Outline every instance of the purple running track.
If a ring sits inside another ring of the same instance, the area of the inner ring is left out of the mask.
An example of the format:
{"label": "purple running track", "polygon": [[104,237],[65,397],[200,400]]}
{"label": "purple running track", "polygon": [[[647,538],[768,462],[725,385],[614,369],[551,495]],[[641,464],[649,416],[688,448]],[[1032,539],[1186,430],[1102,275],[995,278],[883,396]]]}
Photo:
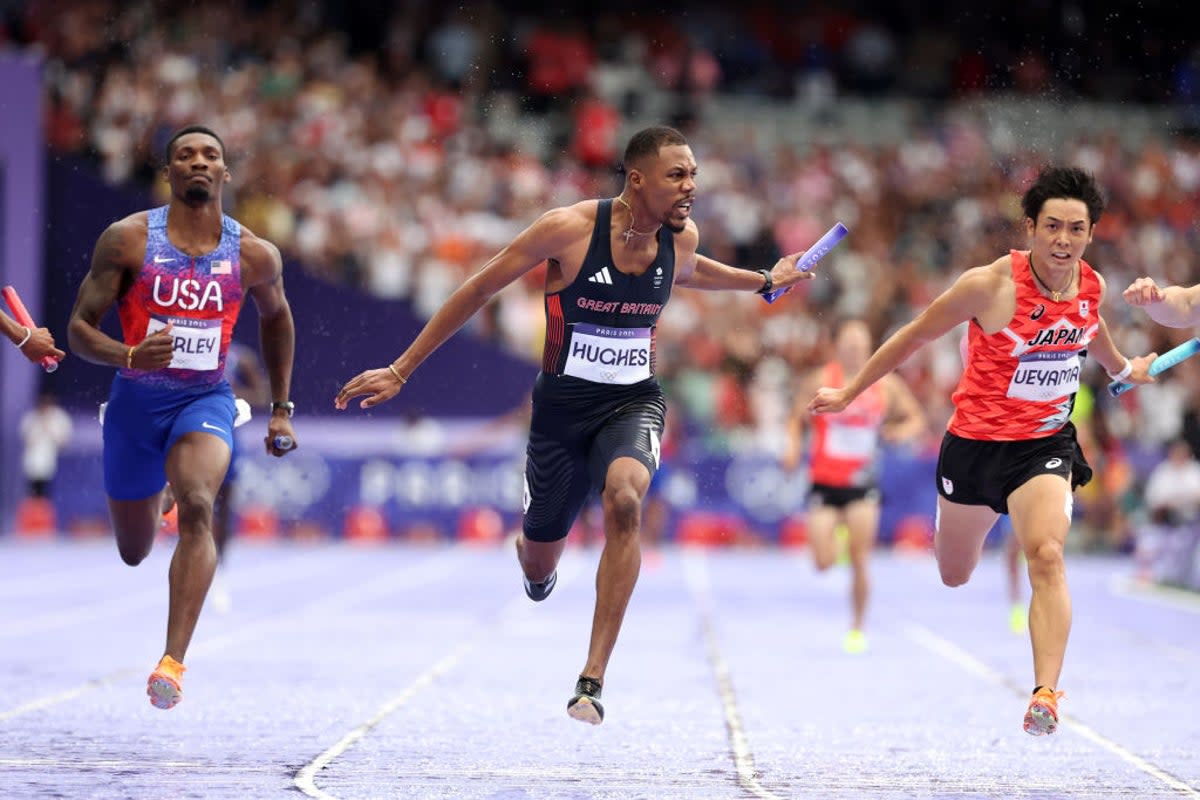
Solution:
{"label": "purple running track", "polygon": [[568,719],[564,709],[587,648],[597,550],[568,548],[554,595],[536,606],[524,597],[512,548],[236,542],[223,577],[232,598],[227,612],[206,607],[188,657],[184,701],[169,713],[150,707],[143,688],[163,644],[169,540],[136,569],[123,566],[109,542],[25,542],[0,537],[0,796],[7,798],[455,798],[460,800],[694,798],[1200,798],[1200,598],[1134,587],[1126,560],[1069,555],[1075,622],[1062,683],[1064,724],[1053,737],[1031,738],[1020,729],[1032,677],[1027,637],[1010,633],[1000,562],[986,558],[967,587],[944,588],[929,557],[877,556],[867,653],[850,657],[840,648],[848,617],[846,568],[817,576],[804,554],[779,550],[649,552],[605,683],[605,724],[593,728]]}

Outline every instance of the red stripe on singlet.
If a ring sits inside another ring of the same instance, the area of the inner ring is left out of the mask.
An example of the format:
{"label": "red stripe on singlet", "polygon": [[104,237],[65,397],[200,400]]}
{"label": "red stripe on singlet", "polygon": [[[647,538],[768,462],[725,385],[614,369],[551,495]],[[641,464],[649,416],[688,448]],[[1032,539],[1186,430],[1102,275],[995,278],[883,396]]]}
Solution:
{"label": "red stripe on singlet", "polygon": [[651,328],[650,355],[650,375],[656,375],[656,356],[657,334],[657,326]]}
{"label": "red stripe on singlet", "polygon": [[564,341],[565,323],[559,295],[549,295],[546,300],[547,315],[546,338],[544,349],[542,370],[548,374],[557,374],[558,361]]}

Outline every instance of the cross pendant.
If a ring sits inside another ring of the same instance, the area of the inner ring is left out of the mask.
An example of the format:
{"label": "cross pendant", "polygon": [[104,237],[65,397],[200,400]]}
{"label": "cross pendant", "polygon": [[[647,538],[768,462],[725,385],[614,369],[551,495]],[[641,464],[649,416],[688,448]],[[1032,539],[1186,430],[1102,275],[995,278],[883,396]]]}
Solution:
{"label": "cross pendant", "polygon": [[634,233],[631,227],[622,234],[626,246],[628,245]]}

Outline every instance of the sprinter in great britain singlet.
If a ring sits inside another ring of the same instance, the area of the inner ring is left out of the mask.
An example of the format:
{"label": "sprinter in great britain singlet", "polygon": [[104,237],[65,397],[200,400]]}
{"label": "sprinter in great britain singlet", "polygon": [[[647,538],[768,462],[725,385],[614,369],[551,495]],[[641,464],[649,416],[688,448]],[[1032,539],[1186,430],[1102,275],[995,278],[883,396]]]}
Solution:
{"label": "sprinter in great britain singlet", "polygon": [[542,366],[533,390],[531,427],[526,462],[524,535],[531,541],[554,541],[565,537],[591,489],[602,490],[608,467],[617,457],[628,456],[643,462],[652,476],[658,467],[666,407],[662,392],[655,375],[655,333],[657,320],[672,291],[675,255],[673,235],[664,225],[657,234],[657,256],[640,276],[616,271],[610,247],[611,200],[600,200],[589,248],[574,283],[545,298],[547,327]]}
{"label": "sprinter in great britain singlet", "polygon": [[[973,319],[969,324],[965,371],[952,398],[955,409],[943,442],[938,471],[938,490],[948,501],[987,505],[1000,513],[1007,513],[1007,496],[1037,472],[1060,474],[1076,486],[1086,483],[1092,474],[1078,445],[1070,418],[1088,345],[1099,331],[1101,287],[1099,278],[1086,262],[1079,260],[1079,291],[1074,297],[1056,302],[1040,293],[1030,270],[1028,253],[1011,251],[1012,276],[1016,292],[1015,313],[1006,328],[994,334],[986,334]],[[977,442],[997,442],[997,447],[975,447]]]}
{"label": "sprinter in great britain singlet", "polygon": [[104,420],[105,486],[111,498],[135,501],[159,492],[165,483],[165,456],[176,440],[187,432],[201,432],[220,437],[231,447],[236,404],[224,374],[225,358],[243,298],[240,265],[241,227],[234,219],[223,215],[221,239],[216,249],[202,256],[187,255],[170,243],[167,234],[167,206],[147,211],[147,241],[142,270],[134,283],[117,303],[124,344],[134,347],[148,335],[171,324],[174,341],[174,354],[170,367],[155,371],[121,368],[115,376]]}

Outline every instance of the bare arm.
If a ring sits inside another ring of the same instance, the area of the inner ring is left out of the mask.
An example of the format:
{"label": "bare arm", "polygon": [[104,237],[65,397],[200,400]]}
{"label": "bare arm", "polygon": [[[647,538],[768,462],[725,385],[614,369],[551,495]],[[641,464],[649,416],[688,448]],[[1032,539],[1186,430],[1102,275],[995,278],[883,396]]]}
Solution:
{"label": "bare arm", "polygon": [[[734,290],[758,292],[765,286],[765,277],[759,271],[729,266],[703,255],[696,254],[693,269],[676,275],[675,285],[702,290]],[[814,277],[813,271],[801,272],[795,269],[796,262],[803,255],[803,251],[780,258],[771,269],[773,289],[787,288],[803,280],[808,280]]]}
{"label": "bare arm", "polygon": [[799,466],[803,452],[803,444],[807,413],[806,401],[820,386],[821,369],[809,373],[801,383],[786,424],[785,443],[781,461],[783,467],[791,472]]}
{"label": "bare arm", "polygon": [[335,408],[345,409],[349,400],[362,394],[370,395],[359,404],[365,409],[392,398],[423,361],[455,333],[499,291],[549,258],[554,258],[575,239],[590,232],[591,220],[583,217],[574,208],[558,208],[545,213],[457,288],[431,318],[408,348],[386,368],[364,371],[345,384],[335,399]]}
{"label": "bare arm", "polygon": [[11,341],[14,345],[18,345],[25,337],[26,329],[17,323],[0,309],[0,332]]}
{"label": "bare arm", "polygon": [[0,310],[0,332],[12,342],[14,346],[18,346],[23,355],[32,362],[36,363],[46,356],[61,360],[66,354],[56,346],[53,336],[48,329],[44,327],[29,329],[12,319]]}
{"label": "bare arm", "polygon": [[[1088,351],[1110,376],[1122,372],[1128,362],[1131,368],[1131,373],[1122,379],[1134,383],[1146,383],[1155,380],[1148,375],[1149,365],[1157,355],[1153,353],[1145,356],[1127,360],[1120,352],[1113,341],[1104,318],[1100,316],[1097,334],[1089,346]],[[1100,304],[1102,307],[1106,291],[1106,282],[1100,277],[1101,292]]]}
{"label": "bare arm", "polygon": [[271,243],[246,232],[243,239],[242,254],[244,262],[251,267],[252,272],[247,290],[254,302],[259,315],[260,346],[270,386],[270,400],[282,402],[288,400],[294,359],[295,333],[293,316],[284,291],[282,260],[278,249]]}
{"label": "bare arm", "polygon": [[1157,323],[1167,327],[1180,328],[1200,325],[1200,284],[1189,287],[1171,286],[1164,288],[1158,287],[1152,278],[1140,277],[1123,292],[1124,300],[1131,305],[1143,307],[1151,318]]}
{"label": "bare arm", "polygon": [[925,344],[945,334],[961,323],[971,319],[984,311],[992,301],[999,287],[997,275],[992,266],[969,269],[945,292],[937,298],[919,315],[886,340],[844,388],[822,388],[808,405],[809,410],[814,413],[835,413],[842,410],[868,387],[895,369]]}
{"label": "bare arm", "polygon": [[[244,230],[242,244],[242,260],[250,269],[247,290],[254,302],[259,315],[260,347],[270,386],[270,397],[273,402],[288,401],[294,360],[295,332],[293,316],[284,291],[282,261],[279,251],[275,245]],[[282,456],[289,451],[277,449],[273,443],[277,437],[286,436],[297,442],[287,410],[272,411],[265,440],[266,451],[271,455]]]}
{"label": "bare arm", "polygon": [[138,256],[145,244],[145,229],[139,225],[135,215],[110,225],[99,238],[94,249],[91,266],[80,287],[68,324],[68,342],[72,351],[91,363],[120,367],[130,366],[142,370],[155,370],[168,367],[173,355],[173,341],[170,324],[131,348],[102,332],[99,326],[106,313],[133,281],[140,267]]}

